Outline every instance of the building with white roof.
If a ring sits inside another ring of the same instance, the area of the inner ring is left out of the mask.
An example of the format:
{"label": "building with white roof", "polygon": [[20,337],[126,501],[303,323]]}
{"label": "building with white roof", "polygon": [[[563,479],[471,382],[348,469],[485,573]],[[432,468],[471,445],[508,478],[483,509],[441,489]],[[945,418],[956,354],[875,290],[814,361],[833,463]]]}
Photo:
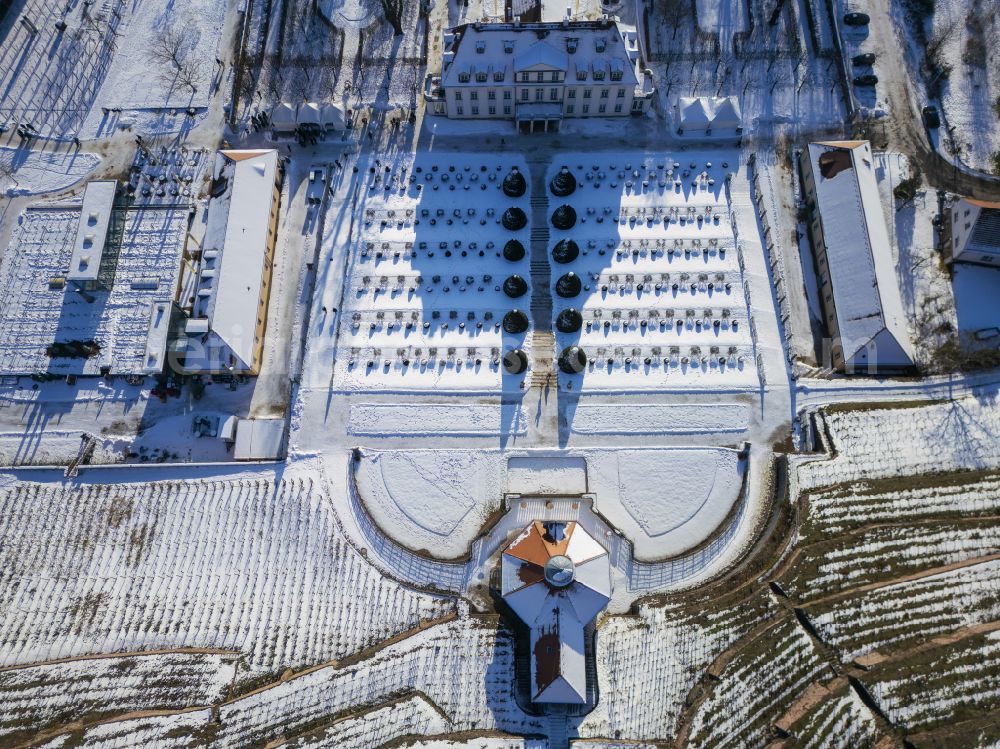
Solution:
{"label": "building with white roof", "polygon": [[585,704],[588,694],[585,646],[585,628],[609,602],[611,593],[610,563],[607,550],[577,523],[535,521],[521,532],[504,551],[501,563],[502,593],[505,603],[530,630],[531,700],[537,703]]}
{"label": "building with white roof", "polygon": [[812,142],[802,153],[800,160],[804,192],[809,213],[809,227],[817,269],[819,288],[832,347],[833,365],[843,371],[898,371],[913,366],[913,349],[903,308],[887,229],[879,195],[870,143],[859,141]]}
{"label": "building with white roof", "polygon": [[564,117],[612,117],[644,113],[649,107],[655,90],[651,73],[643,66],[636,29],[606,18],[599,21],[570,21],[531,23],[476,23],[457,26],[445,31],[442,76],[429,78],[425,94],[429,113],[460,119],[506,119],[515,121],[521,132],[556,131]]}
{"label": "building with white roof", "polygon": [[951,241],[951,261],[1000,267],[1000,203],[964,198],[960,198],[952,204],[950,211]]}
{"label": "building with white roof", "polygon": [[117,185],[117,180],[95,180],[90,182],[86,186],[70,264],[65,278],[79,288],[89,290],[107,286],[109,271],[113,274],[112,262],[114,258],[104,258],[112,216]]}
{"label": "building with white roof", "polygon": [[209,204],[206,231],[201,250],[193,299],[178,353],[178,360],[185,372],[256,374],[259,370],[266,323],[279,208],[282,167],[276,150],[227,150],[218,152],[213,175],[213,196]]}

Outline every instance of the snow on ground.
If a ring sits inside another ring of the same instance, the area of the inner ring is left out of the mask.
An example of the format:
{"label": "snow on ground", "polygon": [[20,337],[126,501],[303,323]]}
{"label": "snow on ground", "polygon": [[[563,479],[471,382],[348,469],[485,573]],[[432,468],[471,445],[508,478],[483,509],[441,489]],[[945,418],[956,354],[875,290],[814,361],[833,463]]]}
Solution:
{"label": "snow on ground", "polygon": [[944,126],[949,128],[960,149],[960,159],[969,166],[989,172],[993,171],[992,155],[1000,152],[1000,114],[995,107],[1000,94],[1000,74],[995,51],[1000,44],[1000,14],[995,5],[985,0],[937,0],[934,4],[933,20],[928,24],[928,38],[945,37],[940,54],[941,61],[951,68],[951,73],[941,83]]}
{"label": "snow on ground", "polygon": [[292,477],[287,469],[209,469],[210,480],[194,478],[205,473],[177,468],[148,468],[143,483],[126,483],[119,469],[91,470],[81,481],[36,483],[44,474],[26,473],[0,490],[0,529],[4,576],[0,583],[0,664],[14,665],[82,654],[176,647],[214,647],[240,651],[251,674],[308,665],[348,655],[452,610],[449,600],[414,592],[383,577],[345,540],[321,488],[310,475]]}
{"label": "snow on ground", "polygon": [[[311,365],[305,380],[325,383],[330,380],[329,367],[333,360],[333,388],[343,391],[418,390],[518,390],[526,375],[505,375],[499,363],[504,350],[524,346],[525,334],[507,334],[500,326],[507,310],[528,305],[528,293],[519,299],[509,298],[500,287],[512,273],[528,279],[528,260],[508,261],[501,254],[506,242],[515,238],[527,246],[529,226],[510,232],[499,223],[504,212],[514,205],[528,213],[528,195],[513,200],[502,193],[501,182],[515,165],[526,175],[523,159],[457,154],[441,158],[422,151],[416,159],[391,158],[385,155],[360,160],[354,188],[359,192],[351,221],[327,222],[338,231],[333,242],[347,244],[349,257],[342,304],[336,326],[321,318],[310,342]],[[320,285],[318,293],[324,300],[337,290]],[[324,308],[337,307],[334,296]]]}
{"label": "snow on ground", "polygon": [[894,669],[890,665],[887,673],[870,677],[870,690],[890,720],[895,724],[905,726],[910,733],[954,723],[970,715],[986,714],[995,711],[1000,703],[1000,680],[997,676],[1000,663],[1000,632],[994,631],[981,636],[973,637],[957,644],[931,653],[930,657],[914,668]]}
{"label": "snow on ground", "polygon": [[[645,560],[675,556],[702,543],[717,530],[734,507],[741,494],[743,473],[746,467],[733,450],[692,448],[669,450],[619,450],[612,453],[617,462],[617,491],[610,495],[597,495],[594,508],[634,541],[635,554]],[[635,525],[642,529],[636,533]]]}
{"label": "snow on ground", "polygon": [[904,203],[893,196],[894,189],[912,174],[912,168],[906,156],[896,153],[876,153],[876,172],[883,210],[889,231],[903,306],[908,318],[917,364],[924,367],[931,365],[935,352],[951,336],[958,325],[955,306],[955,296],[941,255],[935,247],[933,220],[939,210],[935,193],[921,184],[914,199]]}
{"label": "snow on ground", "polygon": [[873,479],[897,475],[989,468],[1000,466],[1000,454],[995,447],[1000,433],[1000,411],[992,400],[967,397],[947,402],[912,408],[873,408],[869,410],[832,410],[822,415],[836,451],[834,458],[806,463],[799,468],[798,479],[803,489],[865,479]]}
{"label": "snow on ground", "polygon": [[750,406],[730,403],[618,405],[581,403],[573,410],[571,427],[574,432],[584,434],[642,434],[659,435],[666,434],[688,435],[736,433],[744,432],[750,425]]}
{"label": "snow on ground", "polygon": [[[213,0],[174,0],[168,8],[150,2],[127,6],[125,29],[89,113],[80,129],[80,138],[94,138],[109,135],[115,128],[132,127],[144,133],[171,132],[192,124],[181,117],[176,117],[171,110],[192,108],[201,110],[208,106],[214,78],[220,70],[214,60],[222,54],[220,47],[225,15],[232,2]],[[179,66],[156,52],[163,44],[174,53]]]}
{"label": "snow on ground", "polygon": [[72,185],[94,170],[100,162],[100,158],[96,155],[75,150],[43,152],[3,147],[0,150],[0,193],[9,196],[48,193],[60,190]]}
{"label": "snow on ground", "polygon": [[961,628],[995,621],[1000,614],[1000,560],[993,560],[856,594],[834,602],[807,609],[813,623],[824,642],[839,650],[845,662],[876,650],[884,653],[922,642],[938,634],[949,633]]}
{"label": "snow on ground", "polygon": [[[630,538],[635,556],[645,560],[673,557],[703,543],[719,529],[741,496],[746,465],[736,451],[719,448],[655,448],[640,450],[572,450],[558,456],[545,457],[521,451],[479,450],[364,450],[356,474],[358,496],[379,530],[400,545],[444,560],[464,555],[488,518],[502,508],[510,513],[504,523],[528,522],[522,509],[503,501],[507,491],[520,496],[522,500],[540,497],[564,498],[585,494],[594,496],[594,510]],[[478,555],[488,557],[491,547],[506,537],[495,527]]]}
{"label": "snow on ground", "polygon": [[519,408],[506,409],[498,406],[409,404],[355,404],[350,407],[349,433],[358,436],[387,436],[412,434],[426,436],[506,435],[515,434],[524,434],[526,430],[525,417]]}
{"label": "snow on ground", "polygon": [[[167,116],[172,108],[207,107],[212,80],[218,71],[214,60],[218,53],[225,12],[231,3],[206,0],[175,0],[168,8],[156,3],[131,4],[116,0],[54,6],[41,0],[30,0],[16,13],[9,13],[0,34],[5,40],[0,79],[5,94],[0,121],[31,122],[42,136],[70,141],[71,137],[93,138],[125,126],[141,126],[144,132],[172,131],[184,126],[184,119]],[[177,57],[184,72],[154,52],[159,41],[167,37],[169,28],[175,29]],[[126,110],[122,112],[102,112],[102,108]],[[57,28],[59,22],[67,24],[64,31]]]}
{"label": "snow on ground", "polygon": [[795,734],[800,740],[802,749],[856,749],[857,747],[874,746],[881,733],[872,713],[864,704],[853,689],[847,688],[839,695],[825,699],[818,707],[805,716],[804,722],[795,724]]}
{"label": "snow on ground", "polygon": [[35,734],[52,722],[65,720],[66,715],[98,714],[161,709],[180,709],[219,701],[235,675],[237,653],[180,651],[158,654],[132,654],[71,660],[47,664],[0,669],[0,701],[4,705],[0,715],[0,740],[13,741],[13,736],[20,732]]}
{"label": "snow on ground", "polygon": [[[674,735],[677,721],[690,691],[705,668],[762,620],[772,617],[775,607],[769,598],[760,596],[728,609],[705,607],[692,616],[672,606],[640,605],[633,616],[614,617],[603,622],[597,629],[596,656],[602,697],[595,710],[582,720],[578,730],[581,737],[621,736],[630,740],[661,739]],[[583,742],[580,749],[589,749],[589,744]]]}
{"label": "snow on ground", "polygon": [[987,331],[992,328],[1000,328],[1000,307],[993,302],[1000,297],[1000,269],[957,263],[952,266],[954,277],[954,295],[957,308],[957,328],[962,333],[974,333],[978,331]]}
{"label": "snow on ground", "polygon": [[697,746],[709,745],[719,747],[763,746],[770,735],[772,725],[810,683],[829,674],[829,667],[820,657],[806,632],[791,619],[777,625],[752,647],[738,654],[722,671],[719,685],[699,707],[692,722],[690,744]]}
{"label": "snow on ground", "polygon": [[218,711],[219,732],[215,735],[220,745],[229,746],[269,741],[294,733],[352,707],[382,702],[406,690],[420,691],[450,719],[454,731],[492,730],[531,735],[541,735],[542,721],[521,711],[514,700],[512,675],[514,666],[513,635],[507,628],[496,629],[496,621],[462,618],[427,629],[377,651],[369,658],[342,666],[330,665],[315,668],[275,686],[222,705]]}
{"label": "snow on ground", "polygon": [[[576,178],[577,190],[567,198],[549,197],[550,211],[563,204],[574,207],[578,222],[567,231],[552,229],[552,243],[573,239],[581,249],[578,259],[566,265],[553,262],[553,315],[569,307],[580,310],[585,325],[578,333],[557,333],[557,351],[578,344],[587,355],[587,369],[579,375],[560,374],[560,386],[580,391],[669,388],[742,389],[758,386],[748,310],[730,210],[723,189],[733,152],[710,155],[688,153],[655,157],[632,155],[559,154],[546,176],[546,183],[565,165]],[[560,276],[573,271],[584,284],[580,297],[560,298],[554,290]]]}
{"label": "snow on ground", "polygon": [[[172,208],[119,211],[114,221],[122,222],[121,244],[111,290],[77,293],[69,283],[61,288],[50,286],[50,279],[65,276],[69,268],[81,209],[75,206],[37,207],[24,211],[0,266],[0,285],[9,290],[0,302],[0,373],[9,375],[42,372],[97,374],[103,366],[116,373],[140,373],[144,370],[147,336],[157,302],[170,303],[174,298],[187,222],[187,210]],[[50,357],[45,348],[55,342],[67,343],[75,341],[97,341],[101,350],[90,358]]]}
{"label": "snow on ground", "polygon": [[502,498],[506,459],[499,452],[418,450],[412,451],[365,451],[357,476],[358,492],[375,523],[402,544],[413,549],[424,549],[437,558],[457,557],[467,552],[469,544],[494,509],[498,509]]}

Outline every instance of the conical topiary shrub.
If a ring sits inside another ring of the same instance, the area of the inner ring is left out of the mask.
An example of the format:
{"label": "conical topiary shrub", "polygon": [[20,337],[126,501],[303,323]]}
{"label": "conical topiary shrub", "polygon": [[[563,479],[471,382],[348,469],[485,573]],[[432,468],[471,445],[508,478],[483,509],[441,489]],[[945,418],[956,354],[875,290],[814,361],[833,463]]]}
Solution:
{"label": "conical topiary shrub", "polygon": [[525,257],[525,249],[522,243],[516,239],[510,239],[505,245],[503,249],[503,257],[507,260],[513,262],[519,261]]}
{"label": "conical topiary shrub", "polygon": [[568,308],[561,311],[557,317],[556,322],[556,327],[559,332],[566,333],[574,333],[580,330],[583,322],[582,316],[575,308]]}
{"label": "conical topiary shrub", "polygon": [[522,296],[527,292],[528,287],[526,281],[520,276],[515,274],[508,277],[503,284],[503,291],[508,297],[515,298]]}
{"label": "conical topiary shrub", "polygon": [[554,227],[561,230],[567,230],[571,228],[575,225],[577,218],[575,209],[571,206],[567,204],[562,204],[552,213],[551,221]]}
{"label": "conical topiary shrub", "polygon": [[582,283],[579,277],[573,272],[569,272],[560,277],[556,283],[556,291],[557,295],[563,298],[570,298],[578,296],[582,289]]}
{"label": "conical topiary shrub", "polygon": [[579,256],[579,248],[576,242],[571,239],[563,239],[558,241],[553,249],[552,254],[553,259],[558,263],[565,264],[572,262]]}
{"label": "conical topiary shrub", "polygon": [[510,231],[516,231],[525,227],[527,223],[527,218],[523,210],[517,207],[510,207],[504,213],[501,219],[501,222],[504,228]]}
{"label": "conical topiary shrub", "polygon": [[524,333],[529,328],[529,320],[525,313],[518,309],[512,309],[506,313],[503,319],[502,326],[504,331],[510,334],[517,334]]}
{"label": "conical topiary shrub", "polygon": [[563,350],[558,359],[558,365],[561,371],[567,374],[577,374],[585,370],[587,362],[587,357],[583,350],[578,346],[571,346]]}
{"label": "conical topiary shrub", "polygon": [[502,185],[503,193],[509,197],[515,198],[523,196],[526,191],[526,181],[524,177],[519,171],[517,167],[512,167],[511,171],[505,176]]}
{"label": "conical topiary shrub", "polygon": [[576,178],[568,168],[564,166],[550,182],[549,187],[552,193],[558,197],[565,197],[571,195],[575,190],[577,186]]}

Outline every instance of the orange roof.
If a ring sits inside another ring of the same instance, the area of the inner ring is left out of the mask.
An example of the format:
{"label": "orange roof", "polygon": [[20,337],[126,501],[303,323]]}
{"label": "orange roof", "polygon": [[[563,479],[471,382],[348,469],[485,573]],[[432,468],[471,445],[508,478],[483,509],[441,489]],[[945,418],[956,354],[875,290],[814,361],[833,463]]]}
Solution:
{"label": "orange roof", "polygon": [[550,557],[565,554],[572,534],[576,527],[576,522],[567,522],[564,536],[561,540],[555,541],[547,536],[543,522],[535,520],[527,532],[518,537],[507,549],[505,553],[543,568]]}

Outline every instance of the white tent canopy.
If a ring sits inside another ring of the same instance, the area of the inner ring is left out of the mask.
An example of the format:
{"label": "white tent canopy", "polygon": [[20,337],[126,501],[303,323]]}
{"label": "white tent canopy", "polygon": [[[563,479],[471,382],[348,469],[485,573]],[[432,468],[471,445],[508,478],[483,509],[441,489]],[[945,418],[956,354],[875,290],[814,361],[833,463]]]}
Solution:
{"label": "white tent canopy", "polygon": [[719,135],[729,135],[738,134],[742,127],[742,116],[737,96],[726,97],[678,97],[675,105],[678,134]]}
{"label": "white tent canopy", "polygon": [[275,106],[271,114],[271,123],[274,130],[294,130],[296,123],[296,110],[292,105],[286,102],[282,102]]}

